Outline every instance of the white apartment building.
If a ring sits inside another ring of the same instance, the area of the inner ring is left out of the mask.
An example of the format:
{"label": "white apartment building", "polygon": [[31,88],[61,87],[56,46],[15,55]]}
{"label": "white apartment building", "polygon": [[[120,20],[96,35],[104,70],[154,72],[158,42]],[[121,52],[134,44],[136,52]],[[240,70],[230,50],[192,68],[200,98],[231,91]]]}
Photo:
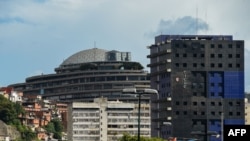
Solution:
{"label": "white apartment building", "polygon": [[250,103],[248,99],[246,97],[245,100],[245,123],[246,125],[250,125]]}
{"label": "white apartment building", "polygon": [[[121,137],[122,137],[124,133],[128,133],[131,135],[138,135],[138,104],[121,102],[122,101],[108,101],[107,98],[95,98],[93,103],[79,102],[72,102],[68,107],[68,140],[75,141],[117,141]],[[150,104],[141,103],[140,118],[140,136],[151,137],[151,131]]]}

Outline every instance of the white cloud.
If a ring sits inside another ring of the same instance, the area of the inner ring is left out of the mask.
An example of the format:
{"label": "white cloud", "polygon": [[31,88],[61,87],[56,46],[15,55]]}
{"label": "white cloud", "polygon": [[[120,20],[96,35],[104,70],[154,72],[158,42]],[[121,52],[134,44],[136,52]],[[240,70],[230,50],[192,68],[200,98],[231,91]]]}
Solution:
{"label": "white cloud", "polygon": [[154,38],[155,35],[164,34],[169,34],[167,35],[174,34],[180,34],[178,35],[184,34],[184,35],[188,34],[193,35],[191,34],[196,34],[201,31],[206,31],[209,29],[209,25],[206,23],[201,19],[197,19],[193,17],[189,16],[186,16],[178,18],[174,21],[170,20],[160,20],[159,24],[156,31],[154,31],[150,33],[146,33],[146,36],[149,36],[150,38]]}

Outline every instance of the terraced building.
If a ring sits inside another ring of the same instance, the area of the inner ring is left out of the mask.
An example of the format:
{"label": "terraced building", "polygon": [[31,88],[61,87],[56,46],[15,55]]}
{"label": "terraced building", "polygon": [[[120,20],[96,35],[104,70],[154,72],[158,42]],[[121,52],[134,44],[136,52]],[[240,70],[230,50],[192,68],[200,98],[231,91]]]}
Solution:
{"label": "terraced building", "polygon": [[[26,94],[41,94],[44,99],[53,100],[63,101],[67,102],[72,101],[93,101],[94,98],[103,97],[101,96],[108,98],[108,100],[114,100],[118,99],[121,101],[132,101],[137,102],[137,98],[133,95],[128,95],[122,94],[122,89],[127,88],[137,88],[138,90],[148,88],[150,87],[150,83],[147,72],[143,70],[143,67],[140,63],[131,61],[131,52],[121,52],[113,50],[111,51],[96,48],[92,48],[78,52],[67,58],[59,67],[55,68],[56,73],[52,74],[45,74],[29,77],[27,78],[25,83],[13,84],[9,86],[17,90],[23,91],[24,95]],[[145,99],[149,100],[149,97],[142,97]]]}

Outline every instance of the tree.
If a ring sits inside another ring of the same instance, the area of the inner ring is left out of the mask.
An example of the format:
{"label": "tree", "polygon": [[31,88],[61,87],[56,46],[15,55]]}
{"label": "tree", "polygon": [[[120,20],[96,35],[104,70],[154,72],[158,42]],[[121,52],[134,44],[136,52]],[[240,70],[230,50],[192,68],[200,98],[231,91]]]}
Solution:
{"label": "tree", "polygon": [[18,116],[18,115],[26,113],[22,106],[18,103],[14,103],[9,100],[2,95],[0,95],[0,120],[1,120],[7,124],[16,127],[16,129],[20,132],[22,136],[20,140],[19,138],[18,141],[31,141],[35,139],[36,138],[36,134],[30,128],[23,125],[22,125],[20,120]]}
{"label": "tree", "polygon": [[[121,141],[137,141],[137,136],[132,136],[126,133],[118,140]],[[146,137],[141,136],[140,139],[142,141],[164,141],[164,139],[155,137],[152,138]]]}
{"label": "tree", "polygon": [[9,124],[13,123],[13,121],[17,118],[17,114],[14,106],[14,103],[13,103],[6,98],[2,95],[0,95],[0,120],[1,120],[7,124]]}
{"label": "tree", "polygon": [[55,131],[54,125],[53,122],[49,122],[44,128],[47,132],[52,133],[56,132]]}
{"label": "tree", "polygon": [[125,70],[142,70],[144,68],[140,63],[136,62],[123,62],[123,64],[119,67],[124,67]]}
{"label": "tree", "polygon": [[63,127],[62,122],[58,119],[53,119],[52,121],[54,125],[55,131],[58,132],[62,132],[63,131]]}
{"label": "tree", "polygon": [[58,119],[53,119],[44,127],[47,132],[52,133],[53,133],[53,138],[57,139],[61,139],[62,137],[63,126],[61,121]]}

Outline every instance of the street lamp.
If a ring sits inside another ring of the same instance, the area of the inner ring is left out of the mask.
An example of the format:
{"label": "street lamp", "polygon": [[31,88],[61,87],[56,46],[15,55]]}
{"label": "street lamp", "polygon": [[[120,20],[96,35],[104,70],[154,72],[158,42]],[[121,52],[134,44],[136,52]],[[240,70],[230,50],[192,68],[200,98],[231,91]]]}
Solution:
{"label": "street lamp", "polygon": [[140,116],[141,100],[141,95],[145,95],[147,94],[151,95],[152,94],[156,94],[158,97],[158,93],[157,90],[153,89],[144,89],[141,91],[137,91],[136,88],[126,88],[122,90],[122,93],[137,94],[138,96],[138,139],[136,140],[140,141]]}
{"label": "street lamp", "polygon": [[223,131],[224,133],[224,100],[222,96],[221,99],[221,107],[222,105],[221,110],[221,141],[224,141],[223,135],[224,137],[223,133],[224,135]]}

